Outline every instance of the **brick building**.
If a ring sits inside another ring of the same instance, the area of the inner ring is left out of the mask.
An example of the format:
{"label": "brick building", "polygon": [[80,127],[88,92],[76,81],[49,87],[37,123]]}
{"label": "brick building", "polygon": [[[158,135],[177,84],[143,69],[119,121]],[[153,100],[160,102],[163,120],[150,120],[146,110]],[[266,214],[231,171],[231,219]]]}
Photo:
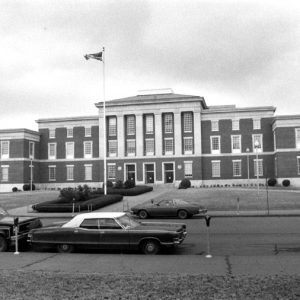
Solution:
{"label": "brick building", "polygon": [[84,184],[99,186],[103,181],[103,161],[106,148],[107,180],[113,181],[131,179],[137,183],[150,184],[179,183],[183,178],[189,178],[195,186],[207,185],[248,184],[265,183],[266,178],[277,178],[279,183],[284,179],[289,179],[292,185],[300,185],[300,116],[274,116],[275,107],[269,106],[238,108],[233,105],[215,106],[207,106],[204,97],[175,94],[167,89],[155,92],[141,93],[137,96],[113,100],[106,102],[106,147],[103,142],[103,102],[95,103],[99,115],[78,117],[38,119],[38,132],[25,129],[0,130],[0,169],[1,174],[0,191],[11,191],[12,187],[22,188],[23,184],[33,182],[39,188],[59,188]]}

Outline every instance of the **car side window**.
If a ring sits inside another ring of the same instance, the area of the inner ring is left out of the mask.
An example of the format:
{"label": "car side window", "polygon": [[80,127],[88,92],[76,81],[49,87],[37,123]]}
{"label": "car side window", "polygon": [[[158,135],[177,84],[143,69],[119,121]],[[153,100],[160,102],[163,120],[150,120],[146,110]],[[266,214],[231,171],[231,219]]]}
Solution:
{"label": "car side window", "polygon": [[164,200],[160,202],[159,205],[164,207],[168,207],[173,206],[173,201],[171,200]]}
{"label": "car side window", "polygon": [[116,219],[111,218],[107,218],[105,219],[99,219],[100,227],[100,229],[121,229],[121,226],[114,220]]}
{"label": "car side window", "polygon": [[91,229],[99,229],[98,222],[98,220],[96,219],[86,219],[80,224],[80,228]]}

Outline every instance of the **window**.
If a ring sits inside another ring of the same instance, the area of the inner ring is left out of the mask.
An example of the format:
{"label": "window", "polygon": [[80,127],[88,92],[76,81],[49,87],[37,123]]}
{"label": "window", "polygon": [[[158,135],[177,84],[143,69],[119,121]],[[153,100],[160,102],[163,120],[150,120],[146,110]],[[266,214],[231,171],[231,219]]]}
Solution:
{"label": "window", "polygon": [[233,165],[233,176],[236,177],[240,176],[242,175],[241,168],[241,160],[234,160],[232,161]]}
{"label": "window", "polygon": [[153,115],[146,115],[145,120],[146,134],[153,134],[154,132],[154,119]]}
{"label": "window", "polygon": [[68,165],[66,166],[67,170],[67,180],[70,181],[74,180],[74,165]]}
{"label": "window", "polygon": [[4,159],[5,159],[9,158],[9,141],[1,141],[1,158]]}
{"label": "window", "polygon": [[7,165],[2,165],[1,168],[1,181],[6,182],[8,181],[9,177],[9,166]]}
{"label": "window", "polygon": [[108,120],[108,135],[111,136],[116,136],[117,134],[117,121],[116,117],[109,117]]}
{"label": "window", "polygon": [[173,138],[165,138],[164,141],[164,145],[165,155],[170,155],[174,154],[174,151]]}
{"label": "window", "polygon": [[191,162],[184,162],[184,176],[185,178],[189,178],[193,177],[193,163]]}
{"label": "window", "polygon": [[84,219],[80,225],[80,228],[91,229],[97,229],[95,230],[99,229],[99,220],[97,219]]}
{"label": "window", "polygon": [[67,138],[72,138],[73,136],[73,127],[68,127],[67,130]]}
{"label": "window", "polygon": [[116,178],[116,164],[114,163],[109,163],[107,166],[108,175],[108,179],[113,180]]}
{"label": "window", "polygon": [[35,147],[35,143],[33,142],[29,142],[29,157],[30,159],[34,159],[34,154],[35,150],[34,152]]}
{"label": "window", "polygon": [[154,139],[146,139],[145,142],[145,154],[150,156],[153,155],[154,155]]}
{"label": "window", "polygon": [[297,174],[300,175],[300,158],[298,155],[297,160]]}
{"label": "window", "polygon": [[92,158],[93,150],[93,145],[92,141],[85,141],[84,144],[84,158]]}
{"label": "window", "polygon": [[217,120],[212,120],[211,123],[211,130],[214,131],[219,131],[219,121]]}
{"label": "window", "polygon": [[[262,135],[260,134],[256,134],[258,135],[252,135],[253,151],[254,152],[262,152]],[[256,147],[257,145],[257,149]]]}
{"label": "window", "polygon": [[168,113],[164,115],[164,125],[165,133],[173,133],[173,115],[170,113]]}
{"label": "window", "polygon": [[192,132],[193,126],[193,114],[191,112],[187,112],[183,114],[183,128],[184,126],[183,130],[185,133],[190,132]]}
{"label": "window", "polygon": [[49,128],[49,138],[52,139],[50,138],[55,138],[55,128],[51,128],[50,130]]}
{"label": "window", "polygon": [[135,117],[133,116],[127,116],[126,121],[126,123],[127,135],[135,135]]}
{"label": "window", "polygon": [[213,161],[211,162],[212,164],[212,177],[220,177],[220,161]]}
{"label": "window", "polygon": [[239,135],[235,135],[231,136],[231,143],[232,149],[232,153],[241,153],[241,136]]}
{"label": "window", "polygon": [[66,145],[66,158],[69,159],[73,159],[74,157],[74,142],[67,142]]}
{"label": "window", "polygon": [[220,154],[221,150],[220,152],[220,136],[211,136],[211,153],[214,154]]}
{"label": "window", "polygon": [[258,176],[263,176],[263,159],[257,159],[259,160],[254,159],[254,176],[257,176],[257,164],[258,166]]}
{"label": "window", "polygon": [[299,149],[300,147],[300,128],[296,128],[295,131],[295,136],[296,144],[296,148]]}
{"label": "window", "polygon": [[106,218],[104,219],[99,219],[100,230],[101,229],[121,229],[121,226],[114,220],[116,219],[110,219]]}
{"label": "window", "polygon": [[193,138],[191,137],[185,137],[183,141],[184,143],[184,154],[193,154]]}
{"label": "window", "polygon": [[56,143],[49,143],[48,146],[48,159],[56,159]]}
{"label": "window", "polygon": [[49,181],[55,181],[56,179],[56,166],[49,166]]}
{"label": "window", "polygon": [[108,156],[111,157],[116,157],[117,155],[117,140],[109,140],[108,143]]}
{"label": "window", "polygon": [[91,127],[85,127],[85,137],[91,137],[92,136],[92,132]]}
{"label": "window", "polygon": [[254,130],[258,130],[261,129],[261,120],[259,119],[253,119],[253,128]]}
{"label": "window", "polygon": [[136,152],[136,147],[135,140],[127,140],[127,156],[135,156]]}
{"label": "window", "polygon": [[232,130],[239,130],[240,129],[239,126],[239,120],[232,120]]}
{"label": "window", "polygon": [[85,180],[92,180],[92,165],[88,164],[90,165],[84,165],[85,173]]}

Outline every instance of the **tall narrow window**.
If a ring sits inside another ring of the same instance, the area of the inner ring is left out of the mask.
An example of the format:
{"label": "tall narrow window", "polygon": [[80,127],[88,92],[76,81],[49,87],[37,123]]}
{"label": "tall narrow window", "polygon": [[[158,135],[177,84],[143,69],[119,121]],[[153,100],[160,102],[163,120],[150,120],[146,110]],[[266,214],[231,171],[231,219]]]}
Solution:
{"label": "tall narrow window", "polygon": [[220,152],[220,136],[211,136],[211,153],[214,154],[220,154],[221,150]]}
{"label": "tall narrow window", "polygon": [[85,172],[85,180],[92,180],[92,165],[90,164],[86,164],[85,166],[84,164]]}
{"label": "tall narrow window", "polygon": [[231,136],[232,153],[241,153],[241,136],[239,135],[235,135]]}
{"label": "tall narrow window", "polygon": [[73,138],[73,127],[68,127],[67,130],[67,138]]}
{"label": "tall narrow window", "polygon": [[260,130],[261,128],[261,120],[259,119],[253,119],[253,129],[256,130]]}
{"label": "tall narrow window", "polygon": [[116,117],[109,117],[108,120],[108,135],[111,136],[116,136],[117,134],[117,121]]}
{"label": "tall narrow window", "polygon": [[49,137],[50,139],[55,138],[55,128],[50,128],[49,131]]}
{"label": "tall narrow window", "polygon": [[91,137],[92,136],[92,132],[91,127],[85,127],[85,137]]}
{"label": "tall narrow window", "polygon": [[232,130],[239,130],[240,128],[239,120],[232,120]]}
{"label": "tall narrow window", "polygon": [[2,165],[1,168],[1,181],[6,182],[8,181],[9,177],[9,166],[7,165]]}
{"label": "tall narrow window", "polygon": [[93,145],[92,141],[85,141],[84,144],[84,158],[92,158],[92,153],[93,155],[92,149],[93,151]]}
{"label": "tall narrow window", "polygon": [[74,142],[67,142],[66,145],[66,158],[69,159],[73,159],[74,157]]}
{"label": "tall narrow window", "polygon": [[146,139],[145,142],[145,153],[147,156],[151,156],[154,155],[154,139]]}
{"label": "tall narrow window", "polygon": [[184,154],[193,154],[193,137],[186,137],[183,139],[184,145]]}
{"label": "tall narrow window", "polygon": [[193,114],[190,112],[185,112],[183,115],[183,122],[184,128],[183,128],[185,133],[187,133],[192,132],[193,126]]}
{"label": "tall narrow window", "polygon": [[48,159],[56,159],[56,143],[49,143],[48,146]]}
{"label": "tall narrow window", "polygon": [[67,173],[67,180],[69,181],[73,181],[74,179],[74,165],[68,165],[66,166],[67,170],[66,169]]}
{"label": "tall narrow window", "polygon": [[135,116],[127,116],[126,121],[126,129],[127,135],[135,135]]}
{"label": "tall narrow window", "polygon": [[146,134],[153,134],[154,132],[154,116],[152,115],[146,115],[145,120]]}
{"label": "tall narrow window", "polygon": [[117,149],[118,145],[117,144],[117,140],[109,140],[108,143],[108,156],[111,157],[116,157],[117,155]]}
{"label": "tall narrow window", "polygon": [[56,181],[56,166],[49,166],[49,181]]}
{"label": "tall narrow window", "polygon": [[113,180],[116,179],[116,164],[114,163],[109,163],[107,166],[108,178],[109,180]]}
{"label": "tall narrow window", "polygon": [[300,175],[300,158],[298,155],[297,160],[297,174]]}
{"label": "tall narrow window", "polygon": [[296,128],[295,131],[296,148],[299,149],[300,149],[300,128]]}
{"label": "tall narrow window", "polygon": [[221,174],[220,169],[220,161],[213,161],[211,162],[212,166],[212,177],[220,177]]}
{"label": "tall narrow window", "polygon": [[5,159],[9,158],[9,141],[1,141],[0,148],[1,146],[1,159]]}
{"label": "tall narrow window", "polygon": [[217,120],[211,120],[211,130],[214,131],[219,131],[219,121]]}
{"label": "tall narrow window", "polygon": [[234,177],[238,177],[242,175],[241,164],[241,160],[234,160],[232,161],[233,165],[233,175]]}
{"label": "tall narrow window", "polygon": [[193,176],[193,163],[191,162],[184,162],[184,174],[185,178],[192,178]]}
{"label": "tall narrow window", "polygon": [[263,159],[257,159],[259,160],[254,159],[254,176],[257,176],[257,166],[258,168],[258,176],[263,176]]}
{"label": "tall narrow window", "polygon": [[35,147],[35,143],[33,142],[29,142],[29,157],[30,159],[34,159],[34,154],[35,150],[34,152]]}
{"label": "tall narrow window", "polygon": [[164,139],[165,155],[173,155],[174,153],[174,149],[173,138],[166,138]]}
{"label": "tall narrow window", "polygon": [[135,156],[136,152],[136,145],[135,140],[127,140],[127,156]]}
{"label": "tall narrow window", "polygon": [[164,115],[164,123],[165,133],[173,133],[173,114],[169,113],[168,113]]}
{"label": "tall narrow window", "polygon": [[256,135],[252,135],[253,151],[254,152],[259,151],[257,152],[262,152],[262,147],[263,143],[262,140],[262,134],[254,134]]}

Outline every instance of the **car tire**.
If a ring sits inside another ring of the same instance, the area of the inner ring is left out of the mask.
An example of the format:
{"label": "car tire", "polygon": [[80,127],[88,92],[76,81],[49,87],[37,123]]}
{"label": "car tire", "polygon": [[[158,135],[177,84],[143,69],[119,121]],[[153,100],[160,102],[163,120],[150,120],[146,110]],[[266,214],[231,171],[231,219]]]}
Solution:
{"label": "car tire", "polygon": [[178,218],[183,219],[187,219],[189,215],[188,214],[186,210],[179,210],[177,214]]}
{"label": "car tire", "polygon": [[147,219],[148,218],[148,214],[146,210],[140,210],[138,213],[139,218],[142,219]]}
{"label": "car tire", "polygon": [[59,253],[72,253],[74,250],[74,246],[69,244],[59,244],[58,246],[57,244],[57,249]]}
{"label": "car tire", "polygon": [[6,239],[2,236],[0,236],[0,252],[4,252],[6,251],[8,246],[7,243]]}
{"label": "car tire", "polygon": [[154,240],[148,240],[144,242],[143,245],[142,249],[144,254],[149,255],[154,255],[158,253],[160,249],[160,246],[158,242]]}

